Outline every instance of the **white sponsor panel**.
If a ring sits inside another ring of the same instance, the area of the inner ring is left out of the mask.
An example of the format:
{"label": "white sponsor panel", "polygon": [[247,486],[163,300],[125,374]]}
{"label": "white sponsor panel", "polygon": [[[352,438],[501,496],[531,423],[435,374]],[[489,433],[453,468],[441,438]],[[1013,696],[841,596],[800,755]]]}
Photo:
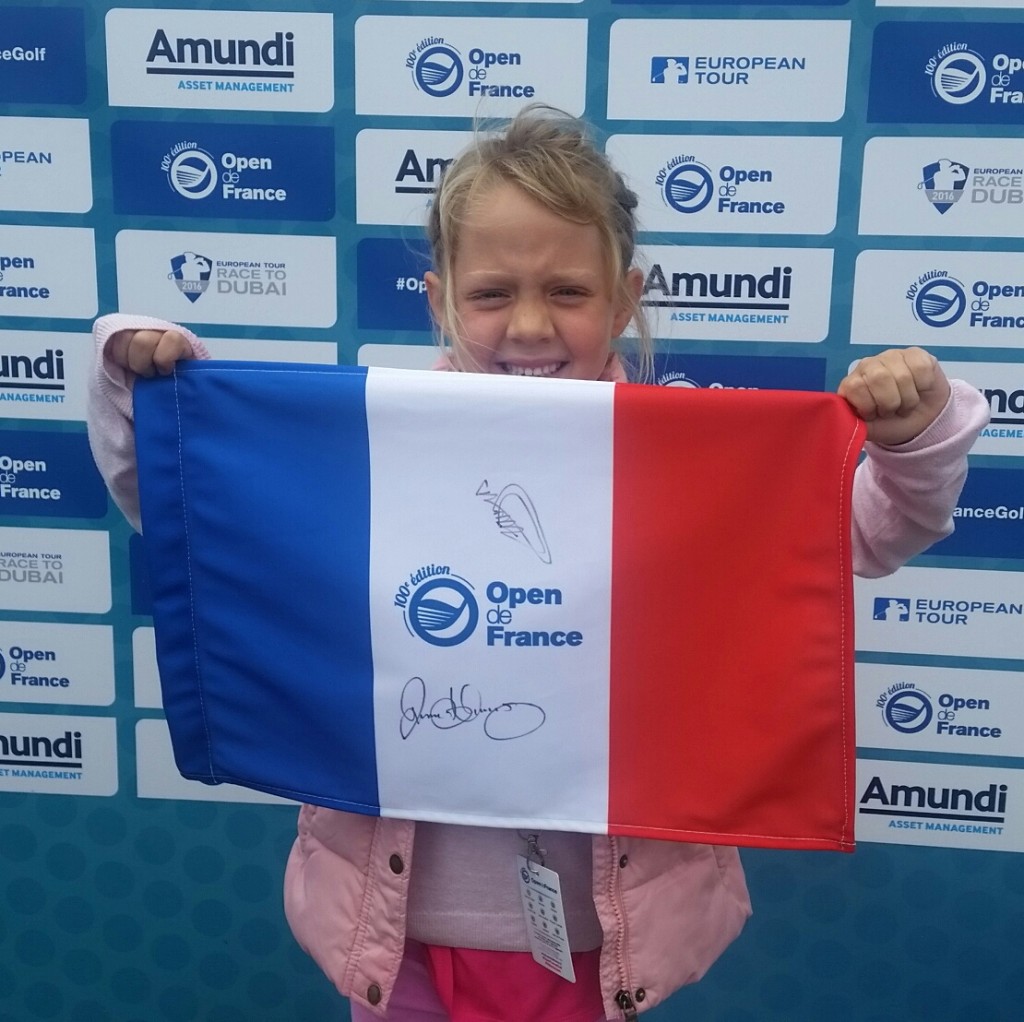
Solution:
{"label": "white sponsor panel", "polygon": [[320,112],[331,110],[334,101],[333,18],[331,14],[238,11],[129,9],[111,9],[105,17],[108,91],[110,106]]}
{"label": "white sponsor panel", "polygon": [[1024,851],[1024,771],[997,768],[860,759],[857,764],[856,837],[858,841],[996,851]]}
{"label": "white sponsor panel", "polygon": [[908,567],[889,577],[878,579],[855,578],[856,649],[866,651],[1024,659],[1024,572]]}
{"label": "white sponsor panel", "polygon": [[845,112],[850,33],[849,21],[693,19],[666,20],[622,19],[611,26],[608,80],[608,118],[666,121],[692,121],[835,122]]}
{"label": "white sponsor panel", "polygon": [[413,345],[407,344],[370,344],[362,344],[358,349],[357,358],[358,365],[387,368],[430,370],[436,363],[440,354],[436,345],[430,344]]}
{"label": "white sponsor panel", "polygon": [[84,213],[90,210],[93,202],[88,119],[27,117],[0,117],[0,208],[10,211]]}
{"label": "white sponsor panel", "polygon": [[213,802],[275,804],[295,806],[296,802],[262,792],[232,784],[208,785],[202,782],[189,780],[181,776],[174,762],[171,740],[166,721],[159,719],[145,719],[137,722],[135,734],[136,740],[137,792],[140,798],[161,798]]}
{"label": "white sponsor panel", "polygon": [[134,629],[132,635],[132,657],[135,707],[153,709],[163,709],[162,695],[156,657],[155,640],[155,629],[145,626]]}
{"label": "white sponsor panel", "polygon": [[0,713],[0,790],[49,794],[111,796],[118,792],[116,722],[113,718],[21,713]]}
{"label": "white sponsor panel", "polygon": [[945,346],[1004,348],[1021,348],[1024,325],[1024,254],[1014,253],[910,250],[865,250],[856,259],[851,343],[878,344],[878,339],[898,335],[903,343],[928,347]]}
{"label": "white sponsor panel", "polygon": [[1024,757],[1024,682],[1018,673],[904,665],[857,663],[856,667],[857,745],[883,749]]}
{"label": "white sponsor panel", "polygon": [[860,234],[965,237],[1021,237],[1024,232],[1024,141],[1010,138],[917,137],[911,138],[878,137],[870,139],[865,146],[859,230]]}
{"label": "white sponsor panel", "polygon": [[356,215],[358,223],[395,225],[422,228],[439,178],[445,166],[471,142],[473,133],[458,131],[373,129],[360,130],[356,138]]}
{"label": "white sponsor panel", "polygon": [[333,342],[290,340],[268,340],[211,338],[203,337],[204,341],[213,359],[224,360],[303,363],[308,364],[337,364],[337,344]]}
{"label": "white sponsor panel", "polygon": [[90,228],[62,227],[0,226],[0,316],[44,318],[92,319],[98,312],[94,231]]}
{"label": "white sponsor panel", "polygon": [[943,368],[949,377],[963,379],[976,387],[989,401],[991,418],[972,448],[972,453],[1017,456],[1024,456],[1024,363],[960,362],[947,362],[943,360]]}
{"label": "white sponsor panel", "polygon": [[355,101],[357,114],[445,117],[506,117],[530,102],[545,102],[577,116],[584,113],[587,60],[587,21],[583,19],[554,19],[402,17],[368,15],[358,18],[355,27]]}
{"label": "white sponsor panel", "polygon": [[113,703],[115,694],[113,639],[112,627],[105,625],[1,621],[0,626],[0,702],[107,706]]}
{"label": "white sponsor panel", "polygon": [[605,146],[613,164],[622,171],[639,198],[638,219],[645,230],[690,232],[778,234],[782,233],[827,234],[835,228],[842,139],[838,137],[697,136],[612,135]]}
{"label": "white sponsor panel", "polygon": [[15,528],[0,528],[0,610],[41,611],[105,614],[111,610],[109,535],[107,531],[91,530]]}
{"label": "white sponsor panel", "polygon": [[93,365],[93,343],[90,334],[26,331],[0,331],[0,418],[59,420],[85,420],[87,381]]}
{"label": "white sponsor panel", "polygon": [[876,6],[881,7],[933,8],[994,9],[1020,9],[1021,0],[875,0]]}
{"label": "white sponsor panel", "polygon": [[832,249],[741,248],[680,245],[643,247],[639,253],[639,265],[645,267],[646,276],[642,303],[655,335],[660,338],[817,343],[828,335],[833,261]]}
{"label": "white sponsor panel", "polygon": [[146,308],[148,313],[174,321],[267,326],[332,327],[337,319],[336,243],[334,237],[248,234],[232,234],[120,230],[115,240],[119,302],[121,308]]}

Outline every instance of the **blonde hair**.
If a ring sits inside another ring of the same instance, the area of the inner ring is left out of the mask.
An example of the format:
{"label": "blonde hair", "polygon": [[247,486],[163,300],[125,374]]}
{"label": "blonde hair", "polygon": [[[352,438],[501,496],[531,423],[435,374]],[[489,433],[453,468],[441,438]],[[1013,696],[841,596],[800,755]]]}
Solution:
{"label": "blonde hair", "polygon": [[512,184],[559,216],[577,224],[593,224],[598,229],[618,301],[634,309],[631,317],[637,332],[638,364],[632,374],[645,379],[652,375],[653,347],[649,327],[625,277],[634,262],[637,227],[634,214],[638,199],[604,154],[596,148],[584,123],[559,110],[540,104],[531,104],[523,108],[502,130],[492,133],[478,127],[474,143],[445,169],[430,209],[426,228],[434,269],[442,282],[444,323],[436,323],[441,345],[457,344],[457,338],[444,338],[444,326],[459,323],[449,286],[458,250],[459,231],[475,199],[499,184]]}

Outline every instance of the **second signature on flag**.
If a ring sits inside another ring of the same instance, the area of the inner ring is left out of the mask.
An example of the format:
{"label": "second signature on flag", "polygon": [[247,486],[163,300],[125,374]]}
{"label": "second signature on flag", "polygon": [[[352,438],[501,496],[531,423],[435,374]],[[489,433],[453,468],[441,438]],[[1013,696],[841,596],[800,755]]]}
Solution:
{"label": "second signature on flag", "polygon": [[485,478],[476,491],[476,495],[490,505],[495,522],[502,535],[526,546],[544,563],[552,564],[552,555],[538,513],[532,499],[523,487],[516,483],[509,483],[496,492],[491,490],[489,482]]}
{"label": "second signature on flag", "polygon": [[449,730],[479,721],[487,738],[497,741],[509,740],[524,737],[539,729],[546,721],[546,712],[534,703],[501,701],[491,705],[484,705],[482,694],[471,685],[465,684],[459,687],[449,686],[445,694],[428,703],[427,687],[423,678],[415,675],[404,684],[400,700],[400,733],[403,740],[408,738],[421,723],[427,723],[439,730]]}

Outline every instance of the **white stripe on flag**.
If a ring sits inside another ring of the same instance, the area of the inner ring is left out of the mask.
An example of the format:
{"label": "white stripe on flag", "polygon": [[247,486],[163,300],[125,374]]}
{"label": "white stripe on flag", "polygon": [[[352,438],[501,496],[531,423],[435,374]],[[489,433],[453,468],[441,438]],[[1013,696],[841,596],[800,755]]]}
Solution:
{"label": "white stripe on flag", "polygon": [[[545,804],[549,826],[565,830],[600,829],[607,815],[613,384],[390,370],[369,370],[366,395],[371,471],[370,578],[379,586],[370,596],[378,779],[384,814],[515,826],[537,818],[537,807]],[[539,631],[571,644],[524,647],[520,635]],[[468,635],[474,601],[479,617]],[[508,646],[503,635],[518,633]]]}

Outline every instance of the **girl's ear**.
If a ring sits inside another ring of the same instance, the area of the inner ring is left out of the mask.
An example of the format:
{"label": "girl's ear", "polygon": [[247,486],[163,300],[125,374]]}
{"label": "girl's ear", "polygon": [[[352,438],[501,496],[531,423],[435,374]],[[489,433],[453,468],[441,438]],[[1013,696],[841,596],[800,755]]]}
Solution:
{"label": "girl's ear", "polygon": [[429,304],[435,324],[440,328],[444,329],[444,302],[443,285],[438,275],[432,271],[428,271],[424,276]]}
{"label": "girl's ear", "polygon": [[616,313],[613,323],[613,339],[620,336],[631,320],[639,304],[643,289],[644,277],[641,270],[634,267],[627,272],[625,282],[625,291],[629,296],[629,301],[622,305]]}

